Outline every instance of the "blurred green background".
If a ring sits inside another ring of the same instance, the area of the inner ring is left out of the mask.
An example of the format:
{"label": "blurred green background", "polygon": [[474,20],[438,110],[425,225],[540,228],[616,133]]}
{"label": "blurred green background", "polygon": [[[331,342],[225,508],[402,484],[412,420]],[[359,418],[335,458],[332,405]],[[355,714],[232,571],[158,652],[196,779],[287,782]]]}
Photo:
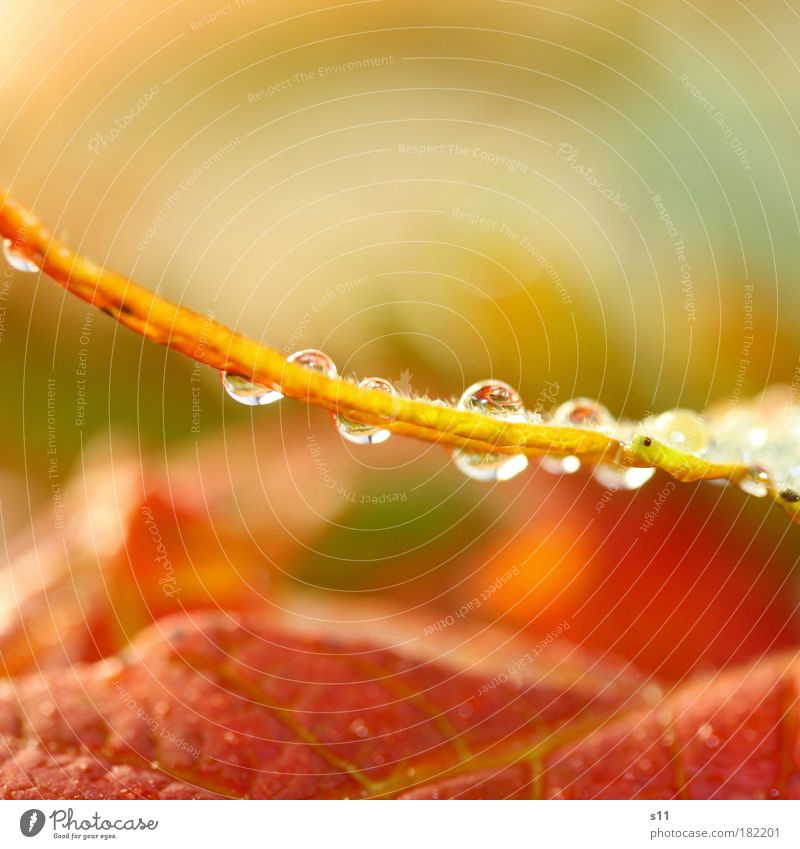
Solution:
{"label": "blurred green background", "polygon": [[[797,213],[800,14],[787,2],[618,3],[614,2],[265,2],[5,2],[0,3],[0,181],[80,251],[162,294],[281,348],[322,347],[344,373],[383,375],[413,391],[450,398],[476,379],[491,375],[517,385],[530,406],[554,381],[560,401],[577,394],[599,397],[619,416],[683,405],[698,407],[761,391],[769,382],[791,381],[798,366]],[[48,492],[47,380],[55,377],[59,472],[66,480],[88,442],[122,434],[159,457],[240,424],[277,452],[309,427],[327,428],[323,415],[289,403],[254,412],[225,399],[215,375],[117,328],[46,280],[8,272],[2,283],[3,504],[7,532],[25,523]],[[381,468],[362,478],[368,494],[416,493],[400,507],[355,506],[329,554],[350,558],[365,529],[399,525],[423,545],[484,497],[448,469],[445,454],[420,446],[400,445],[347,461]],[[81,362],[85,361],[85,408],[77,409]]]}

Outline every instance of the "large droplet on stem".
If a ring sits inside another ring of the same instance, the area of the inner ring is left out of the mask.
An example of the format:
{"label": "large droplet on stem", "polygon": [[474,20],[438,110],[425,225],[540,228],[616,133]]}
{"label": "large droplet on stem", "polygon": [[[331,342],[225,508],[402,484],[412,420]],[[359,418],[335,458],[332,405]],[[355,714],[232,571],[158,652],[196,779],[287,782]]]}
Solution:
{"label": "large droplet on stem", "polygon": [[551,417],[554,424],[575,427],[584,427],[596,430],[612,430],[616,425],[616,421],[608,409],[602,404],[597,401],[583,397],[579,397],[565,402],[556,409]]}
{"label": "large droplet on stem", "polygon": [[269,404],[283,397],[280,393],[267,386],[249,381],[241,376],[222,371],[220,375],[222,384],[228,395],[239,403],[250,406],[259,406]]}
{"label": "large droplet on stem", "polygon": [[[251,406],[262,406],[271,404],[283,398],[283,394],[277,389],[273,387],[251,382],[246,378],[223,371],[221,375],[222,384],[226,391],[232,398],[240,403]],[[337,368],[329,356],[323,352],[316,349],[304,349],[287,356],[287,362],[297,363],[311,370],[320,372],[332,379],[337,378]]]}
{"label": "large droplet on stem", "polygon": [[[389,430],[373,425],[360,423],[339,415],[332,415],[333,420],[342,437],[355,444],[378,444],[387,440],[392,435]],[[396,390],[390,382],[381,377],[372,377],[361,380],[358,385],[361,388],[381,391],[392,396],[396,395]]]}
{"label": "large droplet on stem", "polygon": [[[517,392],[509,385],[500,381],[488,380],[473,384],[462,395],[457,405],[457,409],[476,412],[509,422],[527,422],[527,417],[523,402]],[[478,453],[457,448],[453,453],[454,463],[466,475],[477,480],[490,482],[508,480],[523,471],[528,466],[528,458],[524,454]]]}
{"label": "large droplet on stem", "polygon": [[689,409],[677,408],[647,419],[642,423],[642,432],[653,437],[668,446],[690,454],[696,454],[705,450],[708,444],[709,438],[707,428],[704,419]]}
{"label": "large droplet on stem", "polygon": [[[578,427],[609,432],[616,426],[616,422],[608,409],[597,401],[583,397],[578,397],[562,403],[553,413],[551,419],[552,423],[561,426]],[[572,474],[578,471],[582,465],[580,459],[575,454],[562,457],[544,456],[539,464],[543,470],[551,474]]]}

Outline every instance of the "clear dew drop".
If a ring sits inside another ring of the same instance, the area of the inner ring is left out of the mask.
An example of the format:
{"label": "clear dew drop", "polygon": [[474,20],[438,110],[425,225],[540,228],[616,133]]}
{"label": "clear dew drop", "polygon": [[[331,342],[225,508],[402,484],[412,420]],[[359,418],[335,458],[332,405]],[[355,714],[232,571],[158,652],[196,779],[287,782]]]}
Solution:
{"label": "clear dew drop", "polygon": [[541,459],[540,465],[542,469],[550,474],[558,475],[565,474],[572,474],[578,471],[581,466],[581,460],[576,456],[571,455],[564,457],[556,457],[546,456]]}
{"label": "clear dew drop", "polygon": [[21,272],[30,273],[34,273],[40,271],[40,267],[34,262],[15,249],[12,241],[7,238],[3,240],[3,255],[7,263],[14,269]]}
{"label": "clear dew drop", "polygon": [[696,454],[705,450],[708,445],[709,438],[707,426],[704,419],[689,409],[678,408],[663,413],[657,416],[646,419],[642,426],[642,432],[657,439],[671,447],[687,453]]}
{"label": "clear dew drop", "polygon": [[[386,441],[391,435],[391,431],[372,425],[359,423],[342,416],[333,415],[334,422],[342,437],[355,444],[379,444]],[[393,385],[383,378],[374,377],[361,380],[358,385],[360,388],[371,389],[381,391],[392,396],[396,396],[396,391]]]}
{"label": "clear dew drop", "polygon": [[[272,387],[252,382],[243,377],[223,371],[221,375],[222,384],[226,391],[232,398],[240,403],[250,406],[264,406],[279,401],[284,396],[281,392]],[[309,369],[323,373],[332,379],[337,377],[337,369],[331,358],[323,352],[315,349],[304,349],[287,356],[287,362],[295,362]]]}
{"label": "clear dew drop", "polygon": [[[457,409],[479,413],[510,422],[527,422],[528,418],[522,401],[518,393],[508,384],[494,380],[479,381],[467,388],[458,401]],[[529,459],[523,454],[510,455],[491,453],[486,454],[457,450],[453,451],[453,459],[458,469],[472,479],[488,482],[509,480],[527,468]]]}
{"label": "clear dew drop", "polygon": [[242,404],[250,406],[263,406],[274,402],[283,397],[281,393],[267,386],[252,382],[241,376],[222,371],[220,375],[223,387],[230,397]]}
{"label": "clear dew drop", "polygon": [[499,380],[487,380],[474,383],[464,391],[457,404],[457,409],[481,413],[505,420],[523,422],[527,420],[525,409],[519,394],[509,385]]}
{"label": "clear dew drop", "polygon": [[767,470],[762,467],[755,466],[748,468],[746,473],[739,482],[739,487],[743,492],[756,497],[764,497],[768,494],[769,476]]}
{"label": "clear dew drop", "polygon": [[335,379],[338,374],[337,369],[332,359],[325,353],[317,349],[304,349],[293,353],[286,358],[288,362],[299,364],[313,371],[316,371],[326,375],[329,379]]}
{"label": "clear dew drop", "polygon": [[655,473],[655,468],[626,467],[609,464],[600,464],[595,469],[593,473],[596,481],[602,486],[611,490],[623,489],[628,490],[636,490],[650,480]]}
{"label": "clear dew drop", "polygon": [[598,402],[587,398],[580,397],[564,402],[553,412],[552,421],[556,424],[577,427],[585,427],[593,429],[608,430],[613,429],[616,425],[616,421],[607,408]]}

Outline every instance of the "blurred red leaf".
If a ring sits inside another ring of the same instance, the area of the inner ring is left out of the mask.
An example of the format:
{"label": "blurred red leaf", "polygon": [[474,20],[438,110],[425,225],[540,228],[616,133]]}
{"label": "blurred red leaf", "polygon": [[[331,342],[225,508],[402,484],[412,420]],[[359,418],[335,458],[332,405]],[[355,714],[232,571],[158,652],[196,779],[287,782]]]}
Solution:
{"label": "blurred red leaf", "polygon": [[[172,612],[206,609],[245,610],[262,604],[273,579],[291,562],[315,530],[342,507],[342,499],[318,483],[319,473],[303,441],[285,442],[283,451],[262,450],[261,442],[246,432],[232,431],[223,446],[216,438],[196,443],[189,452],[178,453],[165,469],[115,444],[112,456],[96,445],[65,493],[65,529],[55,531],[46,509],[39,524],[21,539],[7,569],[0,573],[0,675],[10,675],[82,661],[92,661],[114,653],[151,622]],[[336,438],[332,428],[316,438],[321,446]],[[348,468],[336,473],[346,484]]]}
{"label": "blurred red leaf", "polygon": [[[662,475],[637,492],[605,491],[582,474],[557,479],[539,472],[520,484],[522,490],[495,533],[464,554],[459,566],[470,581],[447,601],[452,611],[476,597],[485,599],[479,611],[486,619],[528,629],[533,634],[548,633],[566,619],[570,624],[569,639],[596,653],[611,652],[666,682],[759,658],[767,652],[794,648],[800,640],[794,572],[798,559],[797,530],[790,525],[773,525],[764,505],[737,492],[702,485],[679,485]],[[516,572],[509,581],[502,578],[511,570]]]}
{"label": "blurred red leaf", "polygon": [[[800,796],[800,749],[797,730],[798,666],[795,657],[779,656],[749,669],[687,684],[666,697],[624,669],[595,661],[560,642],[520,664],[530,646],[495,631],[466,636],[460,629],[417,641],[418,623],[396,619],[393,633],[406,632],[406,648],[386,647],[362,636],[375,625],[299,626],[304,617],[264,612],[260,616],[176,615],[147,629],[120,658],[5,681],[0,688],[0,791],[6,798],[329,797],[445,797],[672,798]],[[517,673],[503,672],[517,660]]]}

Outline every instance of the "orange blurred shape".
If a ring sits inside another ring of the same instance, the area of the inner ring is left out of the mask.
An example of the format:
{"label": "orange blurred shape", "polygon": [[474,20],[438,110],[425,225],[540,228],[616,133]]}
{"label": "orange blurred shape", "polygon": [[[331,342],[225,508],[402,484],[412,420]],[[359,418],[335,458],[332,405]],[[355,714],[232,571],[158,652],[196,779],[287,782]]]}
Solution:
{"label": "orange blurred shape", "polygon": [[715,669],[798,643],[799,632],[789,578],[798,556],[797,529],[787,524],[779,534],[764,508],[738,493],[709,486],[677,484],[660,476],[638,491],[608,493],[581,474],[555,480],[539,471],[528,483],[504,529],[486,541],[473,556],[474,577],[463,596],[481,599],[480,614],[486,618],[500,618],[541,638],[555,632],[596,651],[608,651],[668,681],[698,670]]}

